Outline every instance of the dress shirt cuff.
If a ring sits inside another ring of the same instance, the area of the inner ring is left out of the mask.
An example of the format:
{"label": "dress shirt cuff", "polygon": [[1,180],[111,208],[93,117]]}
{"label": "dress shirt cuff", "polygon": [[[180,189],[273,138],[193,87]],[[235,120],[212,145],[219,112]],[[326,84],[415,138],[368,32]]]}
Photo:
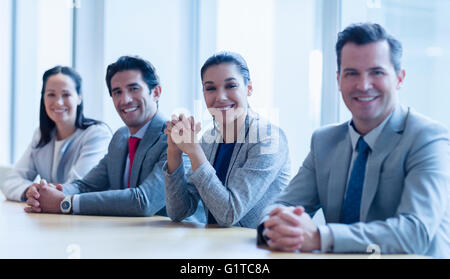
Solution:
{"label": "dress shirt cuff", "polygon": [[166,160],[163,165],[162,168],[163,173],[166,178],[171,179],[172,179],[181,175],[184,175],[184,162],[182,161],[179,166],[178,166],[176,170],[175,170],[171,173],[168,172],[168,164],[167,160]]}
{"label": "dress shirt cuff", "polygon": [[321,252],[324,253],[331,252],[334,244],[333,237],[332,233],[330,229],[327,225],[320,225],[322,226],[318,226],[319,234],[320,232],[321,244]]}
{"label": "dress shirt cuff", "polygon": [[80,198],[79,200],[80,195],[74,195],[72,201],[72,210],[73,214],[79,214],[80,212]]}
{"label": "dress shirt cuff", "polygon": [[[27,190],[32,186],[30,185],[22,185],[16,188],[18,189],[13,192],[21,193],[19,197],[16,197],[19,195],[17,194],[13,194],[10,198],[8,195],[8,199],[12,200],[16,200],[17,199],[17,201],[26,202],[27,200],[26,194]],[[6,193],[5,196],[6,198]]]}
{"label": "dress shirt cuff", "polygon": [[190,178],[194,184],[198,185],[202,185],[202,183],[205,179],[209,179],[212,174],[216,174],[216,172],[214,168],[211,165],[209,161],[205,161],[194,171],[190,177]]}
{"label": "dress shirt cuff", "polygon": [[268,241],[271,240],[266,236],[264,234],[264,229],[265,231],[264,223],[261,223],[261,224],[257,226],[257,245],[268,245]]}
{"label": "dress shirt cuff", "polygon": [[21,194],[20,201],[22,202],[26,202],[27,201],[26,194],[26,193],[28,189],[27,187],[24,192],[23,190],[22,196]]}

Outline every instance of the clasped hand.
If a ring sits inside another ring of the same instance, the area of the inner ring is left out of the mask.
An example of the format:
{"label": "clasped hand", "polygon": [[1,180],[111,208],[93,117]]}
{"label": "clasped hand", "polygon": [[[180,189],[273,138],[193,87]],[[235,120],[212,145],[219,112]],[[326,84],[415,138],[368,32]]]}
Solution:
{"label": "clasped hand", "polygon": [[52,184],[48,184],[43,178],[38,185],[38,183],[33,183],[27,190],[25,195],[27,199],[26,204],[29,206],[24,209],[27,213],[39,213],[43,212],[50,213],[61,213],[60,204],[65,196],[61,189],[63,189],[61,184],[57,184],[56,186]]}
{"label": "clasped hand", "polygon": [[317,227],[303,207],[288,207],[280,206],[271,211],[269,219],[264,222],[264,235],[269,238],[268,244],[271,249],[289,252],[300,250],[304,252],[309,252],[320,249],[320,235]]}
{"label": "clasped hand", "polygon": [[181,153],[182,152],[189,154],[195,151],[198,146],[198,135],[201,129],[201,125],[200,122],[195,123],[193,116],[187,117],[183,114],[178,115],[180,116],[172,115],[172,121],[165,122],[167,126],[163,133],[168,134],[168,151]]}

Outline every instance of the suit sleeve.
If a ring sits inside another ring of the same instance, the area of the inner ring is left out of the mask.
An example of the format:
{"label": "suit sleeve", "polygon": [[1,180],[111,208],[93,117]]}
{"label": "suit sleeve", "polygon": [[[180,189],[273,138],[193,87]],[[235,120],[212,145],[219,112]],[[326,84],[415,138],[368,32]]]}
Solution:
{"label": "suit sleeve", "polygon": [[[111,160],[109,151],[105,156],[86,176],[81,179],[74,180],[70,183],[63,186],[63,192],[70,195],[93,192],[105,191],[109,188],[108,169],[107,163]],[[112,144],[110,144],[111,149]]]}
{"label": "suit sleeve", "polygon": [[66,184],[71,182],[74,180],[83,178],[91,169],[97,165],[107,152],[108,146],[111,139],[111,132],[107,126],[103,124],[99,124],[90,126],[85,132],[86,133],[83,137],[83,142],[80,150],[78,151],[80,154],[77,160],[73,165],[70,170],[68,179],[63,183]]}
{"label": "suit sleeve", "polygon": [[270,212],[278,206],[302,206],[305,208],[306,212],[312,215],[320,208],[317,187],[315,166],[314,157],[314,140],[315,136],[313,134],[311,142],[311,148],[309,153],[303,163],[298,172],[290,182],[288,186],[284,189],[271,205],[268,206],[264,209],[260,223],[257,228],[257,244],[260,245],[266,244],[267,240],[263,234],[264,227],[264,223],[269,217]]}
{"label": "suit sleeve", "polygon": [[[449,192],[448,191],[450,178],[449,157],[449,143],[446,134],[433,132],[423,131],[410,150],[406,160],[406,175],[404,181],[404,188],[399,206],[394,216],[385,220],[374,221],[367,223],[356,223],[351,225],[335,224],[328,225],[333,235],[334,241],[333,251],[337,253],[348,252],[360,252],[364,253],[373,245],[377,245],[382,253],[394,253],[425,254],[438,229],[447,213]],[[422,140],[423,135],[427,135],[427,141]]]}
{"label": "suit sleeve", "polygon": [[180,165],[173,173],[169,174],[167,168],[167,162],[164,163],[163,169],[165,184],[165,194],[167,214],[174,222],[179,222],[195,214],[197,210],[200,197],[195,187],[187,178],[186,173],[192,172],[190,161],[187,155],[183,154],[183,160]]}
{"label": "suit sleeve", "polygon": [[227,187],[224,186],[217,176],[215,170],[210,162],[205,162],[194,172],[190,178],[197,189],[205,206],[209,209],[219,225],[226,226],[231,226],[235,224],[253,208],[266,192],[277,176],[282,175],[280,172],[285,165],[288,159],[288,152],[287,141],[283,132],[278,129],[279,133],[276,136],[268,135],[256,143],[252,144],[247,151],[247,158],[244,164],[240,167],[233,170],[233,174],[228,177]]}
{"label": "suit sleeve", "polygon": [[34,162],[32,149],[37,143],[40,137],[40,133],[38,129],[34,134],[32,142],[29,145],[24,153],[14,167],[9,173],[6,177],[1,186],[1,189],[5,196],[8,200],[19,201],[24,201],[23,196],[27,188],[31,185],[38,174],[35,163]]}
{"label": "suit sleeve", "polygon": [[[79,196],[80,210],[80,214],[85,215],[123,216],[133,216],[137,217],[152,216],[163,210],[165,205],[164,198],[164,183],[162,171],[162,166],[165,161],[167,156],[165,150],[166,144],[161,137],[157,145],[160,145],[160,150],[159,159],[154,165],[151,171],[140,185],[134,188],[115,190],[108,190],[97,187],[96,191],[102,191],[98,192],[84,193]],[[81,181],[85,182],[78,185],[81,189],[90,185],[89,190],[93,190],[93,186],[96,180],[94,171],[97,169],[101,174],[102,170],[101,163],[97,168],[90,172],[86,178]],[[103,176],[107,179],[107,175]]]}
{"label": "suit sleeve", "polygon": [[267,207],[264,211],[263,217],[265,216],[261,223],[267,219],[267,217],[272,210],[278,206],[302,206],[305,208],[306,212],[312,215],[320,208],[319,198],[317,188],[315,164],[315,151],[314,140],[315,136],[313,134],[311,142],[311,147],[310,151],[299,170],[289,184],[280,194],[276,199],[274,203]]}
{"label": "suit sleeve", "polygon": [[107,189],[109,185],[107,168],[108,154],[99,162],[99,164],[92,169],[84,178],[75,180],[68,184],[63,185],[63,192],[66,194],[72,195],[76,194],[92,192],[103,191]]}

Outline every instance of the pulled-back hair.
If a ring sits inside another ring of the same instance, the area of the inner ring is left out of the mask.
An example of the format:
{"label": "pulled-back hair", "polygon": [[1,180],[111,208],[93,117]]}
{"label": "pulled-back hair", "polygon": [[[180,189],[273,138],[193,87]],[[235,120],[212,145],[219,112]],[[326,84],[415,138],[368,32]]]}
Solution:
{"label": "pulled-back hair", "polygon": [[205,72],[210,66],[219,65],[224,63],[228,63],[236,65],[238,67],[239,71],[242,76],[244,80],[245,85],[248,85],[249,81],[251,80],[249,70],[246,62],[240,54],[232,52],[219,52],[208,58],[204,64],[201,69],[201,77],[202,81]]}

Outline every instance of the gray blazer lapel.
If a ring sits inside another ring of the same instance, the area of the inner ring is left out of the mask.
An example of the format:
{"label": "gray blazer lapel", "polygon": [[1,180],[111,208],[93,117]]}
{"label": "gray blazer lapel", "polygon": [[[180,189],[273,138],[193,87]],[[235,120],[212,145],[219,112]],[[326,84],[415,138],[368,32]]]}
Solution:
{"label": "gray blazer lapel", "polygon": [[208,161],[213,165],[218,146],[219,143],[223,142],[222,136],[221,135],[219,131],[214,127],[210,130],[207,130],[203,135],[201,140],[201,144],[202,148],[203,149]]}
{"label": "gray blazer lapel", "polygon": [[[229,166],[227,172],[226,178],[225,180],[225,184],[227,183],[230,173],[236,161],[240,151],[244,144],[245,143],[249,142],[248,136],[249,130],[251,126],[256,119],[257,116],[249,109],[248,113],[245,120],[244,125],[240,130],[238,133],[237,137],[237,141],[234,147],[234,149],[231,157]],[[259,127],[255,126],[255,130]]]}
{"label": "gray blazer lapel", "polygon": [[[208,161],[212,166],[214,164],[214,160],[217,152],[218,146],[219,143],[223,142],[223,140],[219,131],[214,126],[212,129],[208,129],[202,136],[201,141],[201,146]],[[209,211],[205,204],[204,206],[204,210],[206,221],[208,218],[208,213]]]}
{"label": "gray blazer lapel", "polygon": [[[214,165],[214,163],[219,143],[223,143],[224,141],[221,134],[218,129],[214,126],[212,129],[207,131],[202,137],[202,148],[207,158],[211,165]],[[249,117],[247,114],[245,122],[245,125],[240,129],[230,162],[230,167],[234,163],[238,155],[240,149],[242,145],[245,141],[247,132],[249,127]],[[208,214],[209,210],[205,205],[204,208],[206,219],[208,219]],[[229,173],[232,168],[228,167],[225,183],[228,179]]]}
{"label": "gray blazer lapel", "polygon": [[[46,177],[51,178],[51,172],[53,168],[53,161],[55,145],[55,139],[54,132],[52,132],[50,141],[44,146],[40,149],[36,149],[38,155],[36,156],[37,160],[37,164],[41,166],[46,166],[42,168],[38,168],[38,174],[40,174],[42,180],[42,177]],[[40,152],[42,154],[47,154],[44,156],[39,156]],[[53,181],[46,181],[49,182],[55,182]],[[50,165],[50,168],[46,167]]]}
{"label": "gray blazer lapel", "polygon": [[107,155],[110,159],[108,163],[111,167],[111,172],[109,172],[110,181],[117,181],[120,182],[116,184],[123,185],[119,188],[125,188],[128,186],[123,184],[123,176],[124,176],[127,157],[128,151],[128,139],[127,126],[121,129],[121,133],[117,135],[118,138],[114,142],[113,148],[110,149],[110,153]]}
{"label": "gray blazer lapel", "polygon": [[401,138],[408,112],[404,110],[401,106],[397,106],[388,122],[379,136],[375,144],[374,149],[367,162],[365,181],[361,201],[361,209],[360,214],[362,222],[365,222],[368,214],[369,209],[377,191],[379,183],[379,179],[381,171],[381,168],[386,158],[393,150],[397,145]]}
{"label": "gray blazer lapel", "polygon": [[76,137],[81,133],[82,133],[82,129],[77,129],[74,135],[71,136],[63,146],[61,150],[60,151],[60,157],[58,162],[57,173],[57,182],[61,181],[62,182],[64,181],[63,177],[65,168],[67,165],[68,157],[70,156],[65,155],[69,152],[71,152],[71,146]]}
{"label": "gray blazer lapel", "polygon": [[131,185],[138,185],[139,178],[142,164],[146,154],[149,148],[151,148],[160,137],[162,131],[165,124],[165,120],[160,116],[158,112],[157,112],[152,119],[146,131],[144,136],[140,142],[136,151],[135,157],[133,163],[133,167],[131,171],[130,187],[134,187]]}
{"label": "gray blazer lapel", "polygon": [[352,152],[351,142],[349,137],[348,128],[340,139],[336,139],[338,142],[335,148],[332,149],[334,153],[330,155],[331,166],[330,175],[328,183],[327,200],[327,212],[325,212],[327,222],[340,222],[341,209],[344,198]]}

